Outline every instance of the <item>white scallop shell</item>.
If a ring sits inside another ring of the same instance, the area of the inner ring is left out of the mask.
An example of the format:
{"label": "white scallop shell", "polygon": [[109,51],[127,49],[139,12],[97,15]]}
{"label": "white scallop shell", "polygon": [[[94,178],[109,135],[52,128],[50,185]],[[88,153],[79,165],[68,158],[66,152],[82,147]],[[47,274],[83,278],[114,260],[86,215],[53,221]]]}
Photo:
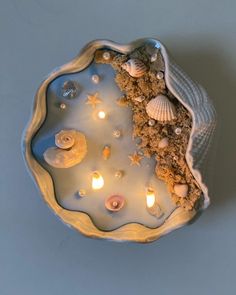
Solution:
{"label": "white scallop shell", "polygon": [[138,78],[144,75],[144,74],[147,70],[147,68],[145,64],[141,61],[138,59],[130,59],[122,65],[122,68],[128,72],[130,76],[137,78]]}
{"label": "white scallop shell", "polygon": [[87,147],[86,140],[85,136],[81,133],[75,130],[62,130],[55,135],[55,143],[57,147],[51,147],[46,150],[43,155],[46,162],[50,165],[56,168],[68,168],[73,166],[81,162],[85,156],[87,152]]}
{"label": "white scallop shell", "polygon": [[176,110],[174,104],[164,95],[161,94],[150,100],[146,107],[146,111],[149,117],[151,117],[151,118],[161,122],[166,122],[174,120],[176,117]]}

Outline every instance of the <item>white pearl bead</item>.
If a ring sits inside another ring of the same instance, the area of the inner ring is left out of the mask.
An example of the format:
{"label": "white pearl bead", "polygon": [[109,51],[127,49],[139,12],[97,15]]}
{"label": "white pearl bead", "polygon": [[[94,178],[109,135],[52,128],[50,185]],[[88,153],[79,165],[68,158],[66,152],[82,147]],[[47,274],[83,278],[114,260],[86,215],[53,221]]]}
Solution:
{"label": "white pearl bead", "polygon": [[91,80],[92,78],[92,82],[95,84],[98,84],[100,82],[100,78],[97,74],[93,74],[95,75],[92,75]]}
{"label": "white pearl bead", "polygon": [[158,72],[156,76],[158,80],[160,80],[164,78],[164,73],[160,71],[161,72]]}
{"label": "white pearl bead", "polygon": [[176,135],[180,135],[182,131],[182,129],[178,127],[177,127],[174,132],[175,132]]}
{"label": "white pearl bead", "polygon": [[60,109],[66,109],[66,104],[65,103],[61,103],[60,105]]}
{"label": "white pearl bead", "polygon": [[109,60],[111,56],[109,52],[105,51],[103,54],[103,59],[105,60]]}

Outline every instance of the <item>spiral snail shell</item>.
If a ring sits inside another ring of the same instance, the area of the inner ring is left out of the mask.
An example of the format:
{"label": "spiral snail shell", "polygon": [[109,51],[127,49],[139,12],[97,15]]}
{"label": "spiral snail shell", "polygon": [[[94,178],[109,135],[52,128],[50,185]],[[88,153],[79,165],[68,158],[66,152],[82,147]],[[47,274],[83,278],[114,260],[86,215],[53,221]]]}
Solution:
{"label": "spiral snail shell", "polygon": [[128,61],[123,64],[122,65],[121,67],[128,72],[130,76],[137,78],[138,78],[144,75],[147,70],[147,68],[145,64],[141,61],[138,59],[129,59]]}
{"label": "spiral snail shell", "polygon": [[73,166],[81,162],[85,156],[87,152],[87,145],[85,135],[80,132],[76,130],[62,130],[55,135],[55,143],[57,147],[51,147],[46,150],[43,155],[46,162],[50,165],[56,168],[68,168]]}

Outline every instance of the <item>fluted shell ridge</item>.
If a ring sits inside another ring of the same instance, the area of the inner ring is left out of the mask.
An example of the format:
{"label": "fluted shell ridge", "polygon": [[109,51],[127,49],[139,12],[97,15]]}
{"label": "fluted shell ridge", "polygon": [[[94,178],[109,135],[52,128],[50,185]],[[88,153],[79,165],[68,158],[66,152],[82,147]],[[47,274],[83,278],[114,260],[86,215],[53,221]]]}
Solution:
{"label": "fluted shell ridge", "polygon": [[216,112],[213,105],[204,88],[192,80],[180,67],[175,64],[167,54],[165,48],[162,46],[162,51],[165,62],[166,70],[165,78],[167,86],[170,90],[177,98],[188,110],[192,116],[193,125],[186,153],[186,160],[192,173],[203,191],[204,197],[204,203],[203,207],[205,208],[209,205],[210,201],[208,194],[208,189],[204,180],[205,179],[204,174],[207,156],[216,126]]}

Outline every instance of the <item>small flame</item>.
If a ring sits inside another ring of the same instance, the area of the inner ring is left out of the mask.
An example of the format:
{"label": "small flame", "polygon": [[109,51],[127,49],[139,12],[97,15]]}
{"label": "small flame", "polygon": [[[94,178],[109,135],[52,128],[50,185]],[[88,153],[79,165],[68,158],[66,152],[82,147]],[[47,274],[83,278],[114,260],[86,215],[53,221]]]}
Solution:
{"label": "small flame", "polygon": [[149,208],[153,207],[156,201],[155,196],[154,190],[150,188],[148,188],[146,194],[146,203],[148,208]]}
{"label": "small flame", "polygon": [[102,110],[98,112],[98,118],[103,120],[104,119],[105,119],[107,114],[106,113],[106,112]]}
{"label": "small flame", "polygon": [[97,190],[101,189],[104,185],[104,180],[101,174],[97,171],[96,171],[92,173],[92,189]]}

